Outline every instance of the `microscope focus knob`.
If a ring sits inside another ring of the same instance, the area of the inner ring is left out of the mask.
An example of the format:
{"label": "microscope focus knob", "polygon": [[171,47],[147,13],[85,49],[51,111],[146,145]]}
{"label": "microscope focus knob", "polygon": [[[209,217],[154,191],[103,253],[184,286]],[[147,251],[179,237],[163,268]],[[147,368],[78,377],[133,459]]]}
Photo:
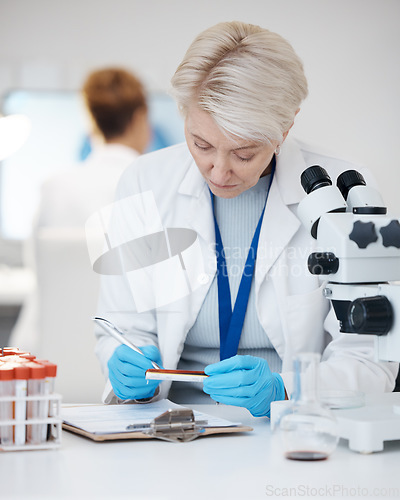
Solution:
{"label": "microscope focus knob", "polygon": [[381,228],[380,231],[383,241],[383,246],[386,247],[392,246],[396,248],[400,248],[400,224],[398,220],[393,220],[386,226]]}
{"label": "microscope focus knob", "polygon": [[349,236],[349,239],[355,242],[359,248],[365,249],[370,243],[377,242],[378,238],[376,231],[375,224],[372,222],[367,222],[355,221],[353,227],[353,229]]}
{"label": "microscope focus knob", "polygon": [[332,274],[337,272],[339,268],[339,260],[334,253],[330,252],[319,252],[310,254],[308,261],[308,269],[311,274],[318,275],[327,275]]}
{"label": "microscope focus knob", "polygon": [[383,335],[389,332],[393,324],[393,310],[390,301],[384,296],[376,296],[372,297],[364,297],[354,300],[349,307],[349,322],[355,333],[362,334],[366,334]]}

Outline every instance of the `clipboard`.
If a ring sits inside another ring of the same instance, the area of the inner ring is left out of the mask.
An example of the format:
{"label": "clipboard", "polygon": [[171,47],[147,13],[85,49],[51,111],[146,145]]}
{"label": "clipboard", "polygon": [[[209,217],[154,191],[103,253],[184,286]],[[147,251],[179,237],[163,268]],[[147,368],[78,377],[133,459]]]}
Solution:
{"label": "clipboard", "polygon": [[[196,419],[193,410],[172,403],[175,407],[169,408],[149,422],[145,423],[135,423],[134,419],[130,425],[121,424],[121,431],[114,430],[113,432],[94,432],[87,427],[87,425],[69,420],[63,421],[62,425],[63,429],[85,437],[97,442],[134,439],[159,439],[172,442],[186,442],[191,441],[199,437],[218,434],[225,434],[249,432],[253,430],[252,427],[230,422],[203,414],[198,414]],[[208,417],[216,421],[217,425],[209,425]],[[101,410],[102,407],[109,407],[109,405],[91,405],[96,407]],[[133,405],[113,405],[121,408]],[[118,412],[118,407],[114,410]]]}

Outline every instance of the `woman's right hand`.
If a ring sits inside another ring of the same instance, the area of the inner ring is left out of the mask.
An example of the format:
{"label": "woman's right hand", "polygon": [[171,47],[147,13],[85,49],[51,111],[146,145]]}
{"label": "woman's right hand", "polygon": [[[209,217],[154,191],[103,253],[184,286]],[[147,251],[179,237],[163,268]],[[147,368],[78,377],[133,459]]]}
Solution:
{"label": "woman's right hand", "polygon": [[144,355],[139,354],[128,347],[124,345],[120,345],[115,350],[108,362],[109,378],[114,392],[116,396],[123,400],[134,399],[138,400],[152,397],[160,381],[154,380],[146,380],[145,373],[147,369],[153,368],[151,361],[154,361],[161,366],[161,356],[158,348],[152,345],[147,345],[140,348]]}

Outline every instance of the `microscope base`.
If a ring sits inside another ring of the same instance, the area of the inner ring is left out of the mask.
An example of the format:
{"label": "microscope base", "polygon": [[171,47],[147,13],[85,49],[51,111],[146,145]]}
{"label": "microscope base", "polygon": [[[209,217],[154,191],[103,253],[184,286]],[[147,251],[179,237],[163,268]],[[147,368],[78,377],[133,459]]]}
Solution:
{"label": "microscope base", "polygon": [[386,393],[378,395],[367,395],[365,405],[361,407],[352,409],[340,409],[332,410],[339,424],[339,436],[344,439],[348,440],[350,449],[365,454],[384,450],[384,441],[400,440],[400,393]]}

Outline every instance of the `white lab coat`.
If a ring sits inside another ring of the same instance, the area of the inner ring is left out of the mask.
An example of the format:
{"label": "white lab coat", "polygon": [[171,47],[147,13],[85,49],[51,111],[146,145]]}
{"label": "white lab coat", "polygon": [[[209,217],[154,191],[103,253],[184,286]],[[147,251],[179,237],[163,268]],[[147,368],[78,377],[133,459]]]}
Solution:
{"label": "white lab coat", "polygon": [[35,223],[34,230],[41,227],[80,227],[84,229],[88,217],[101,208],[113,201],[117,184],[125,168],[136,160],[140,153],[122,144],[106,144],[97,145],[85,161],[65,171],[50,177],[41,185],[41,192],[40,203]]}
{"label": "white lab coat", "polygon": [[[338,323],[332,311],[329,315],[329,301],[323,296],[321,283],[318,278],[308,272],[306,263],[309,254],[317,243],[302,225],[296,214],[298,203],[306,195],[300,184],[300,176],[306,167],[317,164],[324,167],[335,181],[342,171],[352,168],[361,171],[368,182],[369,174],[362,169],[339,159],[318,153],[288,137],[277,160],[275,177],[271,187],[261,229],[255,273],[256,308],[260,322],[282,361],[282,375],[288,394],[292,393],[292,362],[294,354],[304,351],[316,351],[322,353],[320,368],[320,384],[323,389],[356,389],[368,392],[389,391],[393,390],[398,363],[374,362],[373,336],[340,334]],[[104,276],[100,294],[99,313],[121,327],[136,345],[155,344],[160,348],[163,366],[170,369],[176,368],[182,352],[186,336],[195,321],[216,271],[214,224],[209,190],[184,143],[139,158],[123,175],[117,193],[119,199],[149,190],[153,192],[164,227],[192,228],[197,233],[203,258],[202,269],[198,276],[201,284],[197,290],[170,305],[144,313],[135,312],[135,307],[128,283],[123,276]],[[107,377],[107,362],[117,345],[116,341],[99,330],[95,331],[98,338],[96,353]],[[115,400],[108,380],[103,397],[105,402]],[[167,397],[170,383],[164,381],[158,397]]]}

